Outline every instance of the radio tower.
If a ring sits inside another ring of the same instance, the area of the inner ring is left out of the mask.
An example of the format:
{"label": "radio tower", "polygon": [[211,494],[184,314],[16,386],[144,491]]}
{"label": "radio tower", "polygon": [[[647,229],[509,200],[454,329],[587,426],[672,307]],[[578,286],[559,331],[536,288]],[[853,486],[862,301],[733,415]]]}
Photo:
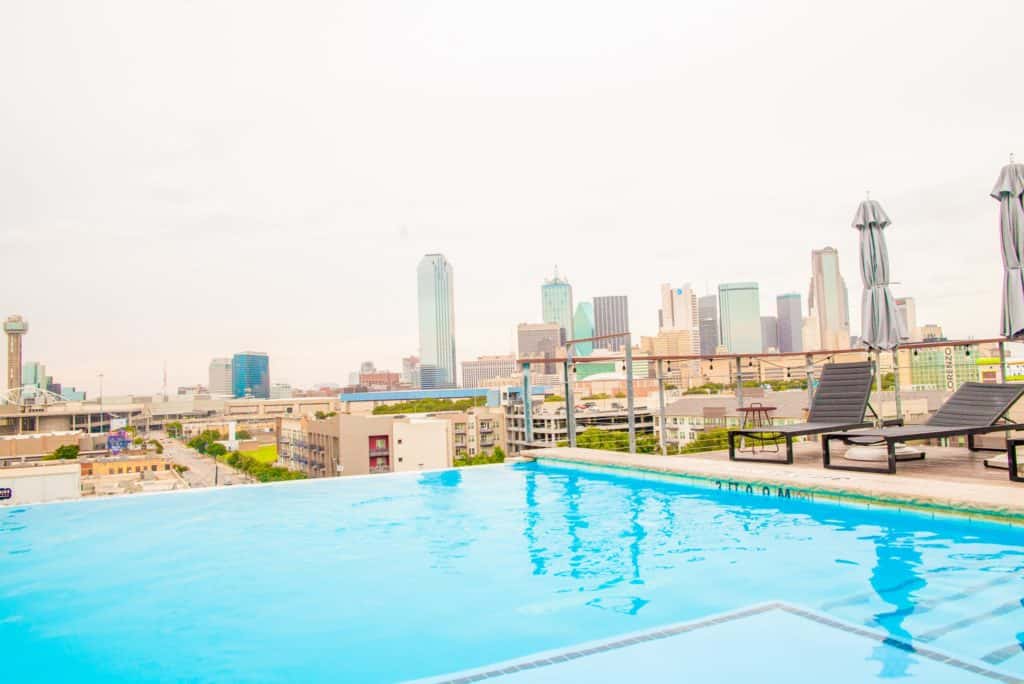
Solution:
{"label": "radio tower", "polygon": [[21,315],[11,315],[4,321],[3,328],[8,338],[7,377],[7,388],[9,392],[9,399],[13,401],[19,401],[22,384],[22,339],[28,331],[28,323]]}

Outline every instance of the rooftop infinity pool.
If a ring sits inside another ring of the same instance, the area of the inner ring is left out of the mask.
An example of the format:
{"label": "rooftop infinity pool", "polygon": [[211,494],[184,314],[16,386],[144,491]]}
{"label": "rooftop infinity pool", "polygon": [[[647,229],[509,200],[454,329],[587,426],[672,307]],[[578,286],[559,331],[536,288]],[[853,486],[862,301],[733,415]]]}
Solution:
{"label": "rooftop infinity pool", "polygon": [[[382,682],[496,672],[494,663],[516,662],[505,675],[513,681],[601,681],[643,671],[634,681],[658,680],[655,671],[690,672],[700,681],[757,671],[766,682],[792,664],[820,680],[831,666],[833,682],[906,677],[929,681],[1017,681],[1024,678],[1024,529],[1018,526],[710,489],[675,481],[540,463],[411,474],[334,479],[0,509],[0,669],[6,681],[167,681]],[[594,643],[612,645],[565,657],[553,655]],[[797,655],[772,661],[786,647]],[[623,644],[622,634],[648,634]]]}

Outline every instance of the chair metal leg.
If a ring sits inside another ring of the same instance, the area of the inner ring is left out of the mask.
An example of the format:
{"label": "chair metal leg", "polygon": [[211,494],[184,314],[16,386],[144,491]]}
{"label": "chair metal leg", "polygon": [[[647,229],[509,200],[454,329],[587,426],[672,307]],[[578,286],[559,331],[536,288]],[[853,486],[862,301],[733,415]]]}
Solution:
{"label": "chair metal leg", "polygon": [[1017,444],[1015,440],[1009,440],[1007,447],[1007,454],[1009,470],[1009,477],[1011,481],[1018,482],[1024,481],[1024,479],[1019,474],[1017,456]]}

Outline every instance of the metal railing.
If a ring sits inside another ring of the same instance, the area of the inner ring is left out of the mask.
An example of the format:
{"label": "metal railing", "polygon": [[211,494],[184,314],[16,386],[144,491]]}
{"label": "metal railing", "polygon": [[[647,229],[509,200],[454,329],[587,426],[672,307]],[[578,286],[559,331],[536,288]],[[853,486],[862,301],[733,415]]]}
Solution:
{"label": "metal railing", "polygon": [[[723,369],[726,381],[721,388],[732,391],[740,408],[744,406],[745,385],[785,381],[805,381],[809,404],[813,398],[816,371],[819,366],[839,358],[852,361],[851,356],[875,361],[877,390],[883,389],[882,358],[888,358],[895,382],[893,388],[897,416],[902,416],[900,377],[902,372],[900,366],[901,353],[911,355],[911,378],[915,371],[930,370],[932,375],[953,376],[952,384],[956,383],[956,349],[969,356],[972,350],[982,345],[996,345],[997,353],[993,364],[999,367],[998,379],[1004,382],[1008,379],[1005,343],[1012,341],[1000,337],[991,338],[951,340],[932,340],[902,343],[894,351],[878,352],[865,347],[793,352],[769,352],[745,354],[724,353],[708,355],[694,354],[663,355],[651,354],[633,356],[630,332],[595,337],[567,340],[565,357],[519,358],[516,363],[522,368],[522,397],[525,444],[535,443],[533,419],[539,418],[534,410],[531,388],[531,364],[554,365],[561,364],[569,446],[577,446],[574,392],[576,364],[611,363],[624,364],[628,419],[629,453],[637,453],[634,390],[634,364],[653,363],[654,377],[657,386],[659,426],[658,441],[662,455],[667,453],[665,434],[665,400],[667,379],[673,374],[672,364],[708,364],[709,374],[698,373],[698,378],[721,377]],[[575,344],[623,337],[627,340],[624,355],[576,357],[573,353]],[[943,354],[942,368],[916,364],[915,358],[923,351],[938,348],[953,349]],[[779,378],[765,381],[764,367],[771,369]],[[948,380],[943,389],[954,390]],[[716,362],[720,370],[715,372]]]}

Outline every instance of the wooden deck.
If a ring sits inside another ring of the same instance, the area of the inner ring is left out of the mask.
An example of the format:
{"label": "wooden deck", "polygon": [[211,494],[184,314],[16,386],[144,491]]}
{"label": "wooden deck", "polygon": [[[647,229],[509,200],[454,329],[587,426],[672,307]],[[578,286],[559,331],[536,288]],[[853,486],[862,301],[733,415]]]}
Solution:
{"label": "wooden deck", "polygon": [[[794,465],[730,461],[726,451],[674,456],[633,454],[587,449],[553,448],[530,451],[526,455],[601,466],[638,468],[644,470],[685,475],[707,480],[785,487],[840,499],[872,499],[891,504],[983,517],[997,517],[1024,524],[1024,483],[1010,482],[1007,470],[984,467],[984,459],[1003,456],[989,451],[972,453],[965,448],[922,446],[927,456],[922,460],[900,462],[894,475],[825,469],[822,464],[820,447],[815,441],[794,444]],[[840,457],[845,450],[834,443],[833,463],[857,464]]]}

